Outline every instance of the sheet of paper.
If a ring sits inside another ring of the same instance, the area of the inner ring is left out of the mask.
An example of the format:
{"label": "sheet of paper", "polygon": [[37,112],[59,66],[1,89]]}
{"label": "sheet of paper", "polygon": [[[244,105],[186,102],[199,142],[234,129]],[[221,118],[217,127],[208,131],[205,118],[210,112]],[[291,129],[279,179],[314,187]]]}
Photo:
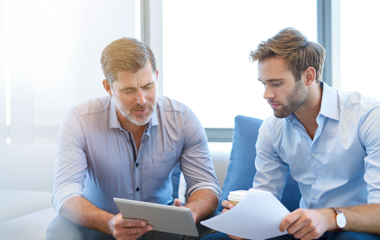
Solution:
{"label": "sheet of paper", "polygon": [[243,201],[242,201],[233,208],[227,212],[210,219],[201,222],[203,225],[215,230],[239,237],[258,240],[262,239],[266,239],[286,234],[288,232],[280,232],[279,229],[280,224],[285,217],[289,212],[273,194],[262,190],[250,189]]}

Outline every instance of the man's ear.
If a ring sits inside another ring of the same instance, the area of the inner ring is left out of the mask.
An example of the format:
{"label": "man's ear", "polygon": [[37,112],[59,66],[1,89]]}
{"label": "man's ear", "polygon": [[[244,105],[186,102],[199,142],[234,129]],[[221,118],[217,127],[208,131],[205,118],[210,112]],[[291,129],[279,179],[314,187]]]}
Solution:
{"label": "man's ear", "polygon": [[304,71],[303,76],[304,74],[305,84],[307,86],[313,85],[312,84],[315,80],[316,74],[316,72],[315,68],[311,67],[309,67]]}
{"label": "man's ear", "polygon": [[156,71],[156,81],[158,81],[158,77],[159,75],[158,68]]}
{"label": "man's ear", "polygon": [[103,83],[103,86],[107,93],[112,97],[112,94],[111,87],[108,81],[104,79],[102,83]]}

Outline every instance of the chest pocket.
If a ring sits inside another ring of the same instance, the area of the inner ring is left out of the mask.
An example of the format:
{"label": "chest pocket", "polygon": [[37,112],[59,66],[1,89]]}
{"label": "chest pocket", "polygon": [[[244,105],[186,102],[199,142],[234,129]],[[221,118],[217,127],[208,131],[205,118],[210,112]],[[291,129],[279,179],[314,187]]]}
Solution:
{"label": "chest pocket", "polygon": [[171,152],[164,153],[158,154],[154,154],[152,159],[152,163],[153,169],[152,167],[153,174],[152,174],[154,179],[162,180],[168,178],[170,173],[176,164],[177,162],[177,151],[173,151]]}

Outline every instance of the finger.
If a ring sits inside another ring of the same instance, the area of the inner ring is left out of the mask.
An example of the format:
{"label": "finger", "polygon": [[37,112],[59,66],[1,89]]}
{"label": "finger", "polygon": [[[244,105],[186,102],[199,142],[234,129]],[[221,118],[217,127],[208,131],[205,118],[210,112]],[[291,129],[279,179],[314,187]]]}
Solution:
{"label": "finger", "polygon": [[300,238],[306,234],[316,228],[314,227],[316,226],[312,225],[312,221],[311,219],[306,217],[307,216],[303,216],[297,220],[287,228],[287,230],[289,234],[293,234],[296,238]]}
{"label": "finger", "polygon": [[147,231],[148,233],[148,227],[134,227],[132,228],[125,228],[124,227],[123,232],[128,235],[145,234]]}
{"label": "finger", "polygon": [[[297,230],[296,231],[290,230],[290,228],[288,229],[288,233],[293,235],[295,238],[300,239],[302,238],[311,232],[315,230],[315,227],[313,227],[309,225],[310,226],[305,226],[301,227]],[[290,233],[291,232],[293,233]]]}
{"label": "finger", "polygon": [[230,203],[232,202],[227,201],[223,201],[222,204],[223,207],[229,209],[230,209],[234,207],[234,204]]}
{"label": "finger", "polygon": [[154,228],[150,225],[147,225],[144,229],[144,230],[134,235],[135,238],[133,239],[137,239],[148,232],[149,231],[150,231]]}
{"label": "finger", "polygon": [[182,206],[182,202],[178,199],[175,199],[174,202],[173,206],[180,207]]}
{"label": "finger", "polygon": [[222,210],[222,213],[224,213],[230,210],[225,208]]}
{"label": "finger", "polygon": [[292,212],[285,217],[281,223],[279,229],[280,227],[280,231],[283,232],[286,230],[288,230],[289,226],[291,225],[301,217],[301,212],[297,210],[300,210],[298,209],[293,212]]}
{"label": "finger", "polygon": [[114,235],[116,239],[136,239],[141,236],[148,232],[148,228],[147,226],[145,227],[132,227],[120,228],[116,230],[115,229]]}
{"label": "finger", "polygon": [[299,239],[304,240],[318,239],[324,234],[322,233],[318,233],[316,229],[313,230],[309,232],[301,238]]}
{"label": "finger", "polygon": [[124,221],[122,225],[122,227],[131,228],[138,227],[142,228],[140,227],[146,227],[147,224],[146,223],[144,220],[126,219],[123,219]]}

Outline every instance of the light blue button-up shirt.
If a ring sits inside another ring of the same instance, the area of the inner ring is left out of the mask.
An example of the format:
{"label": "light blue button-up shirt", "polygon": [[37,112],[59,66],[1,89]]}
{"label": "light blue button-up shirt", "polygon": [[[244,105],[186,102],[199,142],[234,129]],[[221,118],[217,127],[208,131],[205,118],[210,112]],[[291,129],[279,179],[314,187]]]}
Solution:
{"label": "light blue button-up shirt", "polygon": [[322,82],[323,90],[321,108],[317,120],[318,126],[313,140],[307,133],[304,127],[293,114],[286,118],[282,119],[271,116],[264,121],[259,131],[259,137],[256,145],[257,151],[256,164],[257,172],[252,187],[273,193],[277,198],[281,199],[283,189],[286,177],[289,172],[298,183],[302,196],[300,203],[301,208],[317,209],[325,207],[337,207],[363,204],[380,203],[380,102],[356,93],[346,93],[330,87]]}
{"label": "light blue button-up shirt", "polygon": [[66,116],[60,128],[57,141],[56,165],[53,195],[53,205],[58,214],[64,202],[68,199],[75,196],[82,196],[86,198],[99,208],[114,214],[119,212],[113,200],[114,197],[164,204],[172,202],[172,192],[171,173],[175,165],[180,161],[182,170],[188,187],[188,195],[199,189],[208,189],[214,192],[219,199],[221,191],[215,173],[207,143],[207,137],[203,128],[194,113],[187,106],[163,96],[158,97],[157,107],[150,121],[147,125],[141,141],[140,148],[136,149],[132,134],[128,131],[122,128],[118,119],[114,102],[110,96],[90,100],[71,109]]}

